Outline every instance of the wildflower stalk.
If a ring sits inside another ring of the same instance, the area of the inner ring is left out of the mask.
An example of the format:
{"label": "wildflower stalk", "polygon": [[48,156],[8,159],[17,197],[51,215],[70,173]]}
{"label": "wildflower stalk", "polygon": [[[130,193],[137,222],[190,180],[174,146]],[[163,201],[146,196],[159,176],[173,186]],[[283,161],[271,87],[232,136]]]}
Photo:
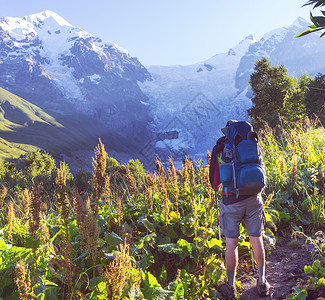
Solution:
{"label": "wildflower stalk", "polygon": [[156,174],[150,174],[150,173],[146,175],[146,187],[145,185],[146,196],[148,200],[148,207],[150,211],[153,211],[153,193],[155,192],[156,188],[156,183],[157,179],[156,178]]}
{"label": "wildflower stalk", "polygon": [[41,204],[40,197],[40,190],[34,185],[33,184],[31,203],[30,205],[31,217],[29,221],[29,232],[34,241],[32,249],[33,264],[32,269],[32,278],[33,284],[36,284],[38,280],[38,267],[37,263],[38,259],[38,253],[37,248],[38,250],[39,235],[39,231],[41,219],[40,214],[40,208]]}
{"label": "wildflower stalk", "polygon": [[92,181],[92,197],[91,208],[96,219],[98,214],[99,208],[99,204],[101,200],[107,193],[109,189],[109,177],[106,173],[106,159],[107,155],[105,150],[106,149],[99,138],[99,145],[95,149],[95,156],[93,159],[93,165],[94,171]]}
{"label": "wildflower stalk", "polygon": [[157,158],[155,161],[155,165],[159,176],[163,174],[164,173],[162,165],[160,160]]}
{"label": "wildflower stalk", "polygon": [[191,203],[190,203],[192,211],[193,216],[194,228],[195,237],[197,237],[198,224],[197,215],[197,203],[196,198],[197,197],[193,196],[191,198]]}
{"label": "wildflower stalk", "polygon": [[95,260],[97,256],[97,246],[98,242],[99,230],[97,222],[97,217],[95,218],[94,214],[91,208],[90,200],[88,197],[85,208],[82,201],[82,200],[76,192],[73,200],[73,204],[79,233],[82,238],[82,242],[81,244],[85,252],[89,251],[92,259]]}
{"label": "wildflower stalk", "polygon": [[28,189],[26,187],[23,192],[24,209],[24,218],[28,220],[29,214],[30,209],[31,201]]}
{"label": "wildflower stalk", "polygon": [[67,177],[66,170],[66,166],[61,161],[60,163],[60,167],[57,171],[56,186],[56,196],[57,202],[61,217],[64,222],[65,227],[66,226],[67,228],[70,222],[69,219],[70,208],[70,205],[68,197],[66,190],[66,175]]}
{"label": "wildflower stalk", "polygon": [[182,187],[183,193],[187,193],[186,192],[188,188],[189,168],[188,170],[189,165],[189,161],[188,160],[186,156],[182,166],[182,172],[180,173],[182,181]]}
{"label": "wildflower stalk", "polygon": [[76,190],[73,199],[73,204],[74,212],[76,219],[77,226],[79,234],[82,239],[81,241],[81,245],[84,251],[85,252],[90,251],[92,257],[96,257],[97,241],[94,240],[94,235],[96,239],[97,237],[98,228],[97,223],[97,219],[94,223],[93,217],[93,213],[91,209],[89,203],[89,206],[85,208],[82,200],[78,194]]}
{"label": "wildflower stalk", "polygon": [[163,209],[165,222],[165,232],[167,236],[168,234],[168,225],[170,206],[170,202],[168,198],[167,191],[167,179],[165,174],[162,174],[159,179],[160,185],[160,190],[161,200],[163,205]]}
{"label": "wildflower stalk", "polygon": [[127,180],[127,181],[130,194],[134,195],[136,199],[137,197],[137,192],[136,183],[129,168],[127,166],[125,170],[126,172],[125,176]]}
{"label": "wildflower stalk", "polygon": [[209,198],[211,198],[212,187],[211,186],[209,179],[209,170],[208,166],[206,166],[202,168],[200,173],[201,177],[201,180],[203,185],[205,189],[208,193],[209,194]]}
{"label": "wildflower stalk", "polygon": [[28,269],[28,267],[22,259],[16,266],[15,270],[16,276],[16,284],[18,289],[19,299],[20,300],[27,300],[31,292],[31,286],[30,273]]}
{"label": "wildflower stalk", "polygon": [[140,280],[136,278],[132,278],[132,274],[131,270],[135,268],[135,263],[133,262],[129,253],[130,249],[128,244],[124,243],[125,244],[120,246],[120,251],[115,252],[114,256],[114,260],[110,263],[108,267],[105,271],[104,275],[107,282],[107,299],[121,299],[122,294],[128,280],[131,280],[131,284],[134,284],[139,287]]}
{"label": "wildflower stalk", "polygon": [[70,211],[70,204],[66,190],[66,177],[67,179],[66,165],[60,161],[60,167],[57,171],[56,186],[56,190],[57,192],[56,197],[64,229],[62,232],[63,237],[62,250],[64,270],[66,275],[67,291],[67,298],[69,298],[71,294],[73,288],[72,277],[72,265],[73,267],[71,250],[72,250],[71,242],[70,229],[70,217],[69,219]]}
{"label": "wildflower stalk", "polygon": [[31,217],[29,221],[29,231],[31,235],[35,240],[37,236],[37,232],[40,226],[40,209],[41,205],[40,196],[40,192],[35,185],[33,185],[32,194],[32,196],[30,204]]}
{"label": "wildflower stalk", "polygon": [[172,159],[170,158],[169,157],[170,170],[171,174],[170,174],[172,190],[172,196],[173,198],[175,211],[176,211],[178,215],[178,203],[179,191],[177,177],[177,172],[174,164]]}
{"label": "wildflower stalk", "polygon": [[120,233],[121,227],[121,223],[123,216],[123,202],[122,195],[117,195],[117,200],[116,198],[117,204],[117,216],[119,231]]}
{"label": "wildflower stalk", "polygon": [[191,203],[190,203],[193,215],[195,237],[197,237],[198,224],[197,211],[197,201],[195,193],[195,187],[196,189],[195,182],[195,171],[193,163],[186,159],[186,162],[185,162],[187,165],[186,169],[188,170],[190,184],[189,189],[190,187],[191,196],[190,194],[191,199]]}
{"label": "wildflower stalk", "polygon": [[163,208],[163,212],[165,221],[165,232],[167,236],[168,234],[168,228],[167,228],[169,216],[170,206],[170,202],[168,198],[167,189],[167,179],[165,174],[164,173],[161,163],[157,158],[155,163],[159,176],[159,183],[160,197],[162,204]]}
{"label": "wildflower stalk", "polygon": [[207,152],[207,164],[210,165],[211,161],[211,154],[208,150]]}
{"label": "wildflower stalk", "polygon": [[188,167],[187,168],[189,173],[190,189],[191,193],[194,194],[195,188],[196,187],[195,182],[195,171],[194,167],[193,162],[191,162],[187,160]]}
{"label": "wildflower stalk", "polygon": [[83,203],[82,199],[80,198],[78,193],[76,189],[73,198],[73,203],[74,213],[76,218],[76,222],[77,226],[80,236],[84,238],[84,233],[83,227],[85,223],[86,214]]}
{"label": "wildflower stalk", "polygon": [[12,236],[12,232],[15,220],[15,216],[14,203],[11,201],[9,205],[8,214],[7,213],[8,224],[7,237],[8,241],[11,241]]}

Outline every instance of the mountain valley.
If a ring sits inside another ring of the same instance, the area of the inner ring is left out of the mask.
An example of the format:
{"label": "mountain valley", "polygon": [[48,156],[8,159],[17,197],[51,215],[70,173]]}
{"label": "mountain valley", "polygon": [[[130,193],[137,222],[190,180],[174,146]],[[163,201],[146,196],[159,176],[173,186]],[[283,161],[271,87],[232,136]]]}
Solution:
{"label": "mountain valley", "polygon": [[[207,60],[189,66],[144,66],[126,50],[111,42],[106,42],[69,23],[54,12],[45,11],[40,13],[20,18],[5,17],[0,20],[0,76],[2,120],[0,137],[9,143],[17,143],[26,147],[37,147],[68,159],[76,150],[92,150],[100,137],[114,155],[121,158],[139,158],[150,166],[157,155],[163,160],[169,156],[180,157],[185,153],[202,159],[221,134],[220,129],[228,119],[248,119],[247,111],[251,106],[249,80],[256,60],[266,56],[273,65],[284,64],[290,75],[299,76],[304,73],[315,75],[325,69],[325,63],[322,59],[325,53],[325,41],[315,34],[300,38],[294,38],[310,24],[300,17],[291,26],[280,28],[266,34],[258,41],[251,35],[225,53],[218,54]],[[10,157],[9,151],[3,157]],[[12,156],[17,156],[13,150]]]}

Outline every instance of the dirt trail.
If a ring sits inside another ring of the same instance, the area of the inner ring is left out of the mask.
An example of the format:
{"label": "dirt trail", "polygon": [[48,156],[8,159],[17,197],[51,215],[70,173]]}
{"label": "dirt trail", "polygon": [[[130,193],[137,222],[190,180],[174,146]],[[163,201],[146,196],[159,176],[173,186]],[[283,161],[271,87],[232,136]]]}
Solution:
{"label": "dirt trail", "polygon": [[[304,265],[311,265],[313,261],[311,255],[311,251],[314,247],[310,244],[306,244],[302,241],[294,245],[287,245],[283,241],[281,245],[277,244],[275,248],[270,255],[267,255],[266,272],[266,277],[271,286],[270,295],[269,297],[261,298],[258,295],[255,287],[256,283],[257,274],[253,275],[252,271],[238,279],[242,282],[243,291],[239,299],[241,300],[245,300],[266,299],[264,300],[274,299],[278,300],[283,299],[292,292],[292,287],[296,286],[300,279],[305,284],[309,277],[304,272]],[[308,297],[307,299],[317,299],[312,296],[312,298]]]}

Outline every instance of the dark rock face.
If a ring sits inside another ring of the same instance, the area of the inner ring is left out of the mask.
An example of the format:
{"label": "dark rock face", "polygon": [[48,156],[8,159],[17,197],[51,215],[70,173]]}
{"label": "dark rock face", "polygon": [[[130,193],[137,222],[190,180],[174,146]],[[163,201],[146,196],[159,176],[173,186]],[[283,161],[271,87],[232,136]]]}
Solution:
{"label": "dark rock face", "polygon": [[61,61],[70,68],[74,69],[73,75],[79,82],[82,93],[86,99],[90,102],[78,107],[81,112],[86,113],[108,124],[111,129],[120,130],[129,134],[135,134],[139,131],[145,130],[146,124],[150,119],[145,103],[148,99],[141,91],[136,82],[151,79],[148,71],[134,58],[127,57],[126,53],[119,53],[113,46],[105,46],[102,53],[98,53],[91,51],[95,38],[88,38],[90,39],[76,41],[70,50],[71,55],[61,57]]}
{"label": "dark rock face", "polygon": [[[20,47],[17,46],[17,41],[9,35],[9,33],[0,27],[0,85],[11,92],[18,95],[23,98],[28,99],[33,103],[47,108],[49,104],[57,99],[63,99],[62,93],[53,86],[50,78],[42,66],[47,63],[46,58],[40,55],[40,49],[42,48],[42,44],[38,37],[32,33],[27,34],[25,38],[19,41]],[[34,49],[31,51],[27,51],[30,49]]]}
{"label": "dark rock face", "polygon": [[3,18],[0,22],[0,86],[50,112],[55,111],[63,114],[82,113],[102,123],[103,127],[124,137],[137,136],[142,140],[151,138],[148,125],[152,120],[147,102],[147,98],[140,89],[137,83],[150,79],[150,75],[137,59],[131,56],[124,50],[112,43],[106,43],[92,36],[81,29],[70,25],[59,16],[52,12],[47,11],[40,14],[33,15],[23,18]]}

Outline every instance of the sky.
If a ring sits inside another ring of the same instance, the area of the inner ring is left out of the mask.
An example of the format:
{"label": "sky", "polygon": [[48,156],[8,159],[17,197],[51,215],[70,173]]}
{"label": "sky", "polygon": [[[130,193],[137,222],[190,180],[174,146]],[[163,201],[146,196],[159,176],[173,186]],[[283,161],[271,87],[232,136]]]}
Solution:
{"label": "sky", "polygon": [[258,40],[269,31],[281,27],[290,25],[300,16],[309,21],[310,6],[302,7],[308,0],[235,0],[231,1],[221,0],[85,0],[0,0],[0,17],[21,17],[47,10],[52,10],[72,24],[81,28],[104,41],[111,41],[128,50],[131,56],[137,57],[143,65],[190,65],[208,59],[214,55],[226,52],[246,37],[251,34]]}

